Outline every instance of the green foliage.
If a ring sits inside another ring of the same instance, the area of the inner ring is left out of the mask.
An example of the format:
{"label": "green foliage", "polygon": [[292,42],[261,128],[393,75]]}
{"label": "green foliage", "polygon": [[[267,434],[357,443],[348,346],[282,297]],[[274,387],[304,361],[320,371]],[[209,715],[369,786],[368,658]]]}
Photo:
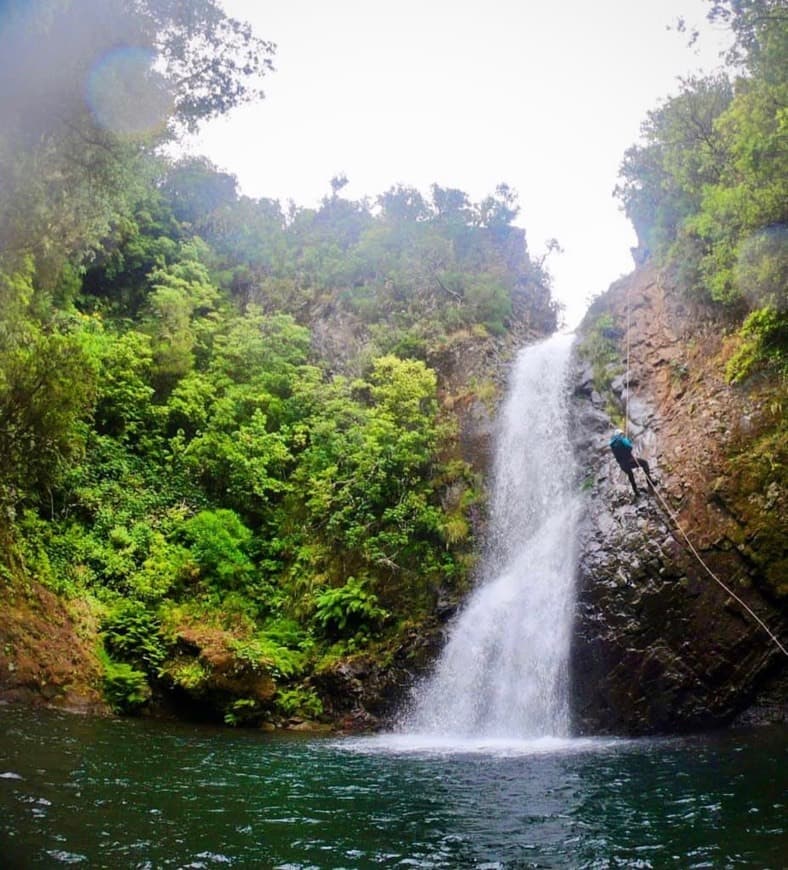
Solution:
{"label": "green foliage", "polygon": [[232,643],[232,648],[238,660],[246,663],[257,669],[264,669],[276,679],[290,679],[299,675],[305,667],[306,657],[301,651],[294,650],[282,645],[265,633],[261,633],[250,639],[238,639]]}
{"label": "green foliage", "polygon": [[27,254],[6,265],[0,260],[0,308],[4,315],[0,323],[0,349],[10,348],[18,337],[30,328],[28,317],[32,315],[31,307],[36,294],[34,283],[36,276],[35,261],[31,254]]}
{"label": "green foliage", "polygon": [[56,503],[69,505],[46,524],[44,535],[54,575],[61,582],[66,579],[78,588],[110,589],[154,602],[195,572],[192,556],[173,540],[173,528],[183,522],[184,510],[177,503],[180,492],[177,476],[171,473],[166,480],[156,462],[156,453],[144,456],[133,453],[121,441],[104,436],[90,438],[84,461],[68,470]]}
{"label": "green foliage", "polygon": [[621,338],[621,332],[616,326],[610,313],[605,313],[596,317],[588,327],[584,328],[583,339],[579,347],[579,354],[592,365],[594,384],[597,391],[603,394],[608,390],[614,374],[613,369],[620,363],[620,355],[619,342]]}
{"label": "green foliage", "polygon": [[627,149],[620,171],[623,181],[616,192],[644,247],[657,254],[665,254],[677,237],[685,219],[697,212],[706,186],[718,182],[723,169],[724,152],[715,131],[715,123],[732,101],[732,87],[724,76],[683,81],[680,93],[649,114],[640,129],[644,143]]}
{"label": "green foliage", "polygon": [[468,283],[465,292],[465,297],[472,312],[472,321],[484,324],[493,334],[502,335],[505,331],[505,325],[512,313],[512,296],[511,289],[507,284],[507,276],[502,273],[497,275],[492,271]]}
{"label": "green foliage", "polygon": [[752,311],[745,320],[739,332],[741,345],[727,363],[726,376],[729,382],[738,383],[761,367],[772,367],[784,376],[788,376],[788,311],[780,311],[770,306]]}
{"label": "green foliage", "polygon": [[166,663],[163,672],[172,682],[176,686],[193,695],[199,695],[203,690],[210,673],[208,667],[197,659],[189,658]]}
{"label": "green foliage", "polygon": [[95,399],[97,368],[96,361],[91,355],[85,333],[78,324],[67,323],[50,331],[29,323],[25,334],[0,345],[0,492],[0,501],[13,503],[27,499],[41,503],[62,476],[69,462],[79,457],[84,448],[86,429],[84,425]]}
{"label": "green foliage", "polygon": [[377,596],[367,590],[365,581],[350,577],[343,586],[327,589],[317,595],[314,620],[328,637],[352,637],[359,634],[370,635],[377,633],[389,615],[384,609],[378,606]]}
{"label": "green foliage", "polygon": [[759,231],[740,242],[735,267],[734,281],[746,298],[749,305],[781,307],[785,289],[788,285],[788,227],[778,226]]}
{"label": "green foliage", "polygon": [[788,40],[784,11],[774,0],[713,1],[708,17],[729,24],[736,39],[728,59],[744,66],[749,74],[730,81],[724,76],[684,81],[681,93],[650,114],[642,129],[645,142],[628,149],[622,167],[623,184],[616,191],[635,227],[642,246],[674,269],[684,286],[702,297],[737,310],[780,304],[788,268],[783,232],[788,216],[784,184],[788,173],[788,156],[784,144],[788,129],[788,80],[784,58]]}
{"label": "green foliage", "polygon": [[[291,480],[295,490],[308,493],[303,508],[305,524],[303,537],[295,533],[291,540],[299,549],[300,559],[293,567],[294,579],[310,574],[321,584],[326,578],[332,586],[343,582],[350,570],[369,578],[375,591],[384,596],[386,608],[412,595],[411,607],[423,607],[431,586],[446,574],[440,534],[440,508],[431,474],[440,470],[434,454],[442,437],[449,437],[437,424],[436,375],[421,362],[387,356],[374,361],[369,379],[350,382],[337,378],[324,393],[323,406],[312,419],[309,440],[299,458],[299,464]],[[295,605],[308,611],[312,583],[303,585],[304,602]],[[345,554],[340,560],[334,554]]]}
{"label": "green foliage", "polygon": [[220,509],[215,511],[202,511],[181,524],[181,532],[195,561],[199,567],[201,575],[210,585],[222,589],[231,589],[241,587],[250,579],[254,571],[254,565],[248,554],[252,533],[232,510]]}
{"label": "green foliage", "polygon": [[117,606],[103,619],[101,627],[105,648],[113,660],[125,662],[149,674],[156,675],[166,657],[166,648],[161,633],[161,624],[157,617],[140,602],[127,598]]}
{"label": "green foliage", "polygon": [[153,378],[160,392],[168,393],[174,384],[191,371],[194,364],[194,353],[201,339],[205,340],[210,334],[211,316],[218,298],[218,292],[212,283],[207,269],[200,260],[206,253],[206,245],[196,239],[184,245],[176,262],[153,270],[148,277],[150,286],[143,323],[152,338],[153,366]]}
{"label": "green foliage", "polygon": [[311,719],[319,719],[323,714],[324,710],[322,702],[315,692],[309,688],[296,687],[287,689],[280,689],[274,699],[275,710],[282,716],[287,718],[300,717]]}
{"label": "green foliage", "polygon": [[780,73],[780,64],[784,62],[788,47],[788,30],[785,26],[785,9],[782,0],[711,0],[711,8],[707,16],[713,22],[723,22],[729,26],[734,36],[734,42],[727,55],[728,62],[733,64],[744,63],[753,74],[769,78]]}
{"label": "green foliage", "polygon": [[104,674],[103,681],[103,692],[106,700],[116,713],[134,714],[150,700],[151,692],[145,673],[124,662],[119,663],[103,655]]}
{"label": "green foliage", "polygon": [[788,556],[785,545],[785,525],[788,491],[788,432],[785,425],[785,416],[788,382],[784,379],[765,387],[766,399],[754,421],[754,425],[738,443],[734,441],[728,454],[720,483],[726,503],[730,504],[739,520],[736,544],[744,548],[758,571],[758,581],[767,595],[779,603],[788,598]]}
{"label": "green foliage", "polygon": [[100,369],[94,423],[97,431],[131,444],[146,435],[146,429],[156,424],[150,405],[155,391],[150,384],[153,360],[153,353],[149,337],[136,331],[130,331],[119,335],[100,335],[97,341]]}
{"label": "green foliage", "polygon": [[237,200],[237,183],[234,176],[219,171],[204,157],[189,157],[182,160],[168,173],[164,186],[165,194],[172,204],[174,215],[177,221],[199,229],[207,214],[212,215]]}
{"label": "green foliage", "polygon": [[73,597],[83,590],[74,582],[74,578],[58,570],[57,547],[59,541],[53,537],[51,524],[40,517],[37,511],[27,508],[17,518],[16,528],[18,532],[18,551],[27,572],[54,591],[67,597]]}

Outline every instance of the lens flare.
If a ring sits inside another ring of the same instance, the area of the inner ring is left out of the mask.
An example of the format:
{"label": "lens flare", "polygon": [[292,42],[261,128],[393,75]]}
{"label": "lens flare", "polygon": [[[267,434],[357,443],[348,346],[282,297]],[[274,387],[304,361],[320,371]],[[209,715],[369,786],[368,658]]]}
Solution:
{"label": "lens flare", "polygon": [[86,86],[86,99],[94,118],[99,125],[119,135],[138,136],[149,134],[164,128],[172,110],[173,101],[163,76],[154,69],[155,53],[146,48],[135,46],[123,46],[112,50],[95,63],[88,76]]}

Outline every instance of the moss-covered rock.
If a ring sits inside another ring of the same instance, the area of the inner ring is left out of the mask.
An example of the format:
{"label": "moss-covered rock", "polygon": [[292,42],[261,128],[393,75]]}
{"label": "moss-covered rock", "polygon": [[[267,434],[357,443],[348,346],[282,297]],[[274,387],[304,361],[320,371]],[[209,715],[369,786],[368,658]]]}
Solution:
{"label": "moss-covered rock", "polygon": [[[162,668],[162,677],[169,686],[184,693],[200,703],[206,713],[235,724],[239,721],[259,719],[272,703],[277,691],[277,684],[271,672],[272,662],[263,658],[256,659],[239,653],[237,638],[228,631],[207,625],[183,624],[175,630],[174,654],[167,659]],[[244,702],[239,708],[237,701]]]}
{"label": "moss-covered rock", "polygon": [[3,617],[0,621],[0,702],[15,702],[35,705],[42,704],[82,712],[108,714],[110,709],[102,694],[103,668],[96,654],[98,647],[98,618],[87,601],[62,599],[38,583],[11,572],[0,580],[0,595],[4,600]]}

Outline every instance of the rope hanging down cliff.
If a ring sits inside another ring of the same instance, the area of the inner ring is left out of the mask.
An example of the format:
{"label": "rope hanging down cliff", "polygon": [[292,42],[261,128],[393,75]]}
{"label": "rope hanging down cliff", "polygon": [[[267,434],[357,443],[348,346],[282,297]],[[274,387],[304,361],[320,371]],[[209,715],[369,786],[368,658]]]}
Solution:
{"label": "rope hanging down cliff", "polygon": [[625,437],[629,438],[629,407],[630,385],[630,362],[631,340],[631,287],[627,286],[627,316],[626,339],[626,362],[625,385],[625,400],[624,431]]}
{"label": "rope hanging down cliff", "polygon": [[651,489],[657,496],[660,502],[687,543],[690,550],[705,570],[721,587],[728,595],[738,602],[741,607],[749,613],[752,617],[764,630],[784,655],[788,656],[788,651],[776,636],[756,613],[722,581],[714,574],[693,545],[680,523],[663,498],[655,485]]}
{"label": "rope hanging down cliff", "polygon": [[[676,516],[663,498],[647,471],[651,490],[657,497],[668,515],[685,540],[689,549],[709,576],[757,622],[783,654],[788,656],[788,651],[785,647],[760,617],[713,572],[702,558],[679,522]],[[627,340],[625,386],[625,421],[624,432],[628,437],[629,427],[630,369],[631,335],[631,287],[627,287]]]}

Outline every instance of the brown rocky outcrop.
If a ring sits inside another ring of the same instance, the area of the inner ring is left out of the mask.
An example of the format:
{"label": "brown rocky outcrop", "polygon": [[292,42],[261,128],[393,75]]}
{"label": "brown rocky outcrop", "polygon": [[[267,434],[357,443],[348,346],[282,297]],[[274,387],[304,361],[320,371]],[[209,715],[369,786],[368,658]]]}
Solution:
{"label": "brown rocky outcrop", "polygon": [[[618,283],[590,309],[581,331],[590,329],[600,315],[611,315],[622,358],[609,385],[596,383],[590,365],[578,357],[574,385],[574,430],[586,497],[586,511],[581,533],[576,626],[571,662],[576,729],[584,733],[669,733],[722,725],[740,716],[751,720],[786,719],[787,658],[755,619],[704,570],[677,527],[676,520],[711,571],[754,611],[785,645],[788,496],[786,489],[788,439],[781,410],[786,386],[761,377],[734,388],[723,379],[731,342],[723,324],[700,306],[692,306],[653,268],[646,265]],[[607,448],[616,408],[622,415],[628,402],[631,435],[638,453],[648,459],[658,484],[656,493],[634,500],[630,485]],[[628,321],[630,355],[629,396],[625,374]]]}
{"label": "brown rocky outcrop", "polygon": [[3,598],[3,618],[0,622],[0,702],[53,706],[77,712],[108,714],[109,709],[101,694],[102,668],[96,654],[97,645],[95,616],[84,602],[60,598],[37,582],[7,579],[0,582],[0,592]]}
{"label": "brown rocky outcrop", "polygon": [[276,684],[270,673],[269,662],[239,655],[236,646],[236,638],[230,633],[216,627],[185,624],[175,630],[175,653],[163,666],[163,675],[166,682],[199,700],[218,715],[222,714],[234,699],[240,698],[259,704],[268,704],[276,693]]}

